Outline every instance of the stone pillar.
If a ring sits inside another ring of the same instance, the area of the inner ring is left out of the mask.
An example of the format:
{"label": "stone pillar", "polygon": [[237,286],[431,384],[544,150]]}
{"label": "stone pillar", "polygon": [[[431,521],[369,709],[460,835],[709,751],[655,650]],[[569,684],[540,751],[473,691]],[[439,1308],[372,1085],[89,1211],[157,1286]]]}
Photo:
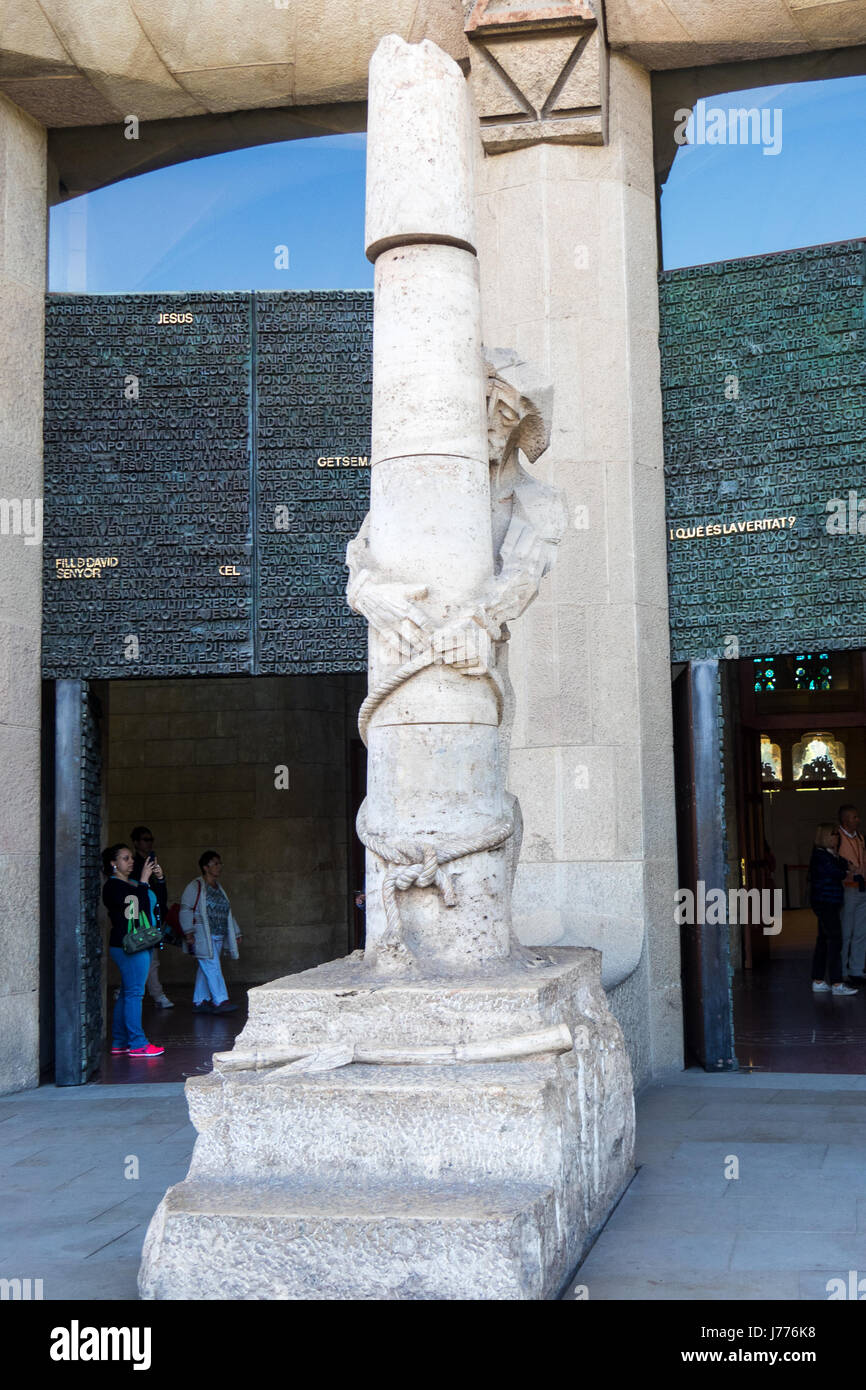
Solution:
{"label": "stone pillar", "polygon": [[152,1221],[143,1252],[140,1286],[143,1298],[555,1299],[633,1172],[633,1091],[622,1036],[603,999],[596,950],[528,953],[509,940],[507,856],[515,817],[506,807],[498,745],[504,686],[499,664],[509,622],[529,604],[560,540],[557,498],[519,465],[542,454],[548,431],[525,364],[507,350],[482,361],[464,80],[455,64],[427,41],[413,48],[394,36],[383,39],[371,68],[368,242],[377,265],[371,511],[348,551],[350,601],[371,624],[370,690],[359,720],[370,747],[368,804],[358,826],[370,852],[367,889],[371,926],[370,949],[251,991],[249,1020],[232,1053],[215,1057],[215,1072],[186,1085],[198,1138],[187,1179],[167,1193]]}
{"label": "stone pillar", "polygon": [[[524,146],[493,154],[477,145],[478,226],[485,342],[512,344],[547,370],[557,393],[551,446],[541,463],[542,475],[565,492],[570,516],[556,568],[511,638],[510,667],[516,702],[508,785],[522,802],[525,831],[513,902],[515,931],[523,941],[541,945],[591,945],[603,951],[603,981],[628,1037],[636,1079],[681,1064],[682,1046],[678,935],[672,918],[676,871],[661,405],[659,379],[656,223],[649,74],[626,57],[612,52],[609,71],[609,142],[603,145],[560,143],[554,126],[526,131]],[[545,79],[542,48],[531,62],[532,36],[521,31],[511,59],[515,73],[532,72],[540,91],[556,87],[559,53]]]}
{"label": "stone pillar", "polygon": [[[395,679],[407,660],[429,648],[434,634],[454,633],[463,658],[469,641],[490,643],[483,629],[462,622],[493,574],[485,384],[473,190],[473,146],[465,79],[455,64],[429,41],[411,47],[395,36],[382,41],[371,64],[368,134],[367,254],[375,263],[371,501],[365,567],[370,576],[356,597],[362,612],[370,583],[389,584],[415,601],[406,611],[423,614],[423,636],[408,618],[370,625],[369,691]],[[498,692],[481,658],[475,679],[446,658],[419,669],[376,705],[369,719],[367,838],[434,846],[457,835],[481,843],[490,827],[504,828],[504,783],[498,758]],[[460,861],[459,889],[452,897],[417,887],[401,893],[402,945],[423,967],[468,968],[506,956],[511,945],[502,832],[497,846]],[[387,869],[379,856],[367,851],[367,960],[381,962],[380,942],[389,934],[381,890]]]}
{"label": "stone pillar", "polygon": [[42,396],[46,223],[46,132],[5,97],[0,96],[0,460],[0,762],[4,772],[0,829],[0,1093],[38,1085],[39,1068],[40,627],[41,623]]}

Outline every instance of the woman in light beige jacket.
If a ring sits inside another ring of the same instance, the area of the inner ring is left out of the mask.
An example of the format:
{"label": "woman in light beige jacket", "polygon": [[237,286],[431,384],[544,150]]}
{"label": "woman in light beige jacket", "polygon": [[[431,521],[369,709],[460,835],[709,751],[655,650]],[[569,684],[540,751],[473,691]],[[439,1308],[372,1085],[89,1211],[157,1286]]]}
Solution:
{"label": "woman in light beige jacket", "polygon": [[180,922],[186,941],[186,949],[198,959],[193,1005],[196,1013],[232,1013],[238,1008],[230,1002],[220,964],[220,957],[224,945],[232,958],[238,959],[238,945],[241,939],[240,928],[232,913],[227,895],[219,882],[222,866],[221,856],[215,850],[204,851],[199,860],[200,876],[189,883],[183,893],[180,906]]}

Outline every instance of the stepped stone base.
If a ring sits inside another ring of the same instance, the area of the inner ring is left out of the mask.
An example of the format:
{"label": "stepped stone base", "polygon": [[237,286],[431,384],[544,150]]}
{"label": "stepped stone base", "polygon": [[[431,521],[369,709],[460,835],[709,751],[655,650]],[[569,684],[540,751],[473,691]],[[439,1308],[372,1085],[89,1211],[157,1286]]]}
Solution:
{"label": "stepped stone base", "polygon": [[524,1184],[424,1187],[369,1185],[343,1193],[338,1186],[252,1185],[239,1191],[234,1183],[200,1185],[188,1180],[170,1191],[154,1218],[143,1255],[152,1272],[144,1297],[185,1299],[392,1300],[542,1299],[550,1295],[546,1275],[556,1248],[556,1214],[552,1191]]}
{"label": "stepped stone base", "polygon": [[187,1179],[169,1191],[154,1216],[142,1254],[141,1297],[156,1299],[549,1299],[557,1296],[632,1174],[634,1128],[631,1077],[623,1040],[600,986],[600,955],[593,950],[560,950],[473,977],[396,982],[371,976],[358,955],[250,991],[250,1021],[235,1045],[240,1053],[350,1041],[380,1046],[489,1040],[565,1022],[575,1038],[573,1051],[513,1061],[451,1065],[357,1065],[325,1071],[219,1071],[186,1084],[191,1116],[199,1132]]}

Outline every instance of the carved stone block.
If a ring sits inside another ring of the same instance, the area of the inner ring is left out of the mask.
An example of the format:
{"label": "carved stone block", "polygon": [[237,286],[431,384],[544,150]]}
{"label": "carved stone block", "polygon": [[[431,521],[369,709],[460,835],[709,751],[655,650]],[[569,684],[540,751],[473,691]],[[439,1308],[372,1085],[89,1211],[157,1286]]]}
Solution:
{"label": "carved stone block", "polygon": [[560,0],[534,5],[514,0],[478,0],[465,4],[466,30],[472,53],[470,79],[481,125],[482,139],[487,153],[499,153],[537,143],[603,144],[606,140],[606,53],[600,8],[584,0]]}
{"label": "carved stone block", "polygon": [[559,1022],[569,1026],[575,1045],[566,1055],[472,1065],[344,1066],[328,1069],[217,1072],[188,1082],[187,1095],[198,1137],[188,1177],[168,1191],[151,1223],[143,1254],[140,1289],[144,1299],[424,1300],[527,1300],[555,1298],[631,1176],[634,1122],[629,1071],[620,1032],[600,989],[598,952],[579,950],[545,953],[532,972],[510,965],[463,982],[432,980],[410,986],[371,976],[355,956],[250,991],[251,1019],[237,1047],[278,1048],[296,1040],[333,1045],[342,1041],[481,1039]]}

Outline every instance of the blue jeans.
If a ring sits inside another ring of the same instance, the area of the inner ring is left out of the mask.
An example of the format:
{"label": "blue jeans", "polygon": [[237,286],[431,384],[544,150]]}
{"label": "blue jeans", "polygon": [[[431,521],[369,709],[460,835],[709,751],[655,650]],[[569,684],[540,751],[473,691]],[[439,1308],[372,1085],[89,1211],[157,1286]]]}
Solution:
{"label": "blue jeans", "polygon": [[861,894],[858,888],[845,888],[841,919],[842,943],[842,974],[862,976],[866,971],[866,893]]}
{"label": "blue jeans", "polygon": [[111,946],[110,955],[117,965],[121,976],[121,991],[114,1008],[112,1024],[113,1046],[135,1049],[146,1047],[148,1041],[142,1029],[141,1019],[143,994],[151,962],[152,951],[144,950],[129,955],[121,948]]}

